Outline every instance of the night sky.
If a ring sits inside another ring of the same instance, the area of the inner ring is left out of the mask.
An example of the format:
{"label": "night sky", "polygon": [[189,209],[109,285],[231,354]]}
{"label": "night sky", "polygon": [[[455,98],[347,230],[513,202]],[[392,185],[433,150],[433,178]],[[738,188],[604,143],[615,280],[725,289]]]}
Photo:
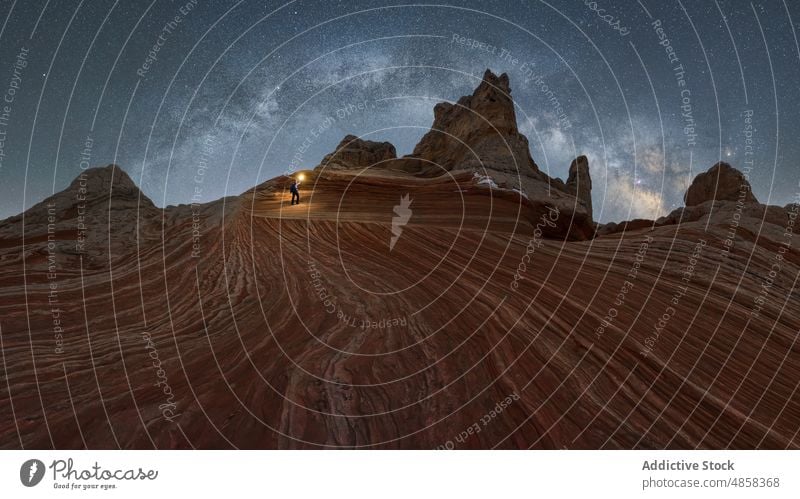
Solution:
{"label": "night sky", "polygon": [[797,2],[702,1],[467,1],[436,5],[408,5],[398,1],[297,1],[288,3],[256,1],[110,1],[1,0],[0,7],[0,193],[0,219],[14,215],[68,185],[85,167],[119,163],[159,207],[192,202],[198,170],[204,174],[201,202],[236,194],[288,170],[313,167],[349,133],[395,144],[399,154],[407,154],[432,124],[434,104],[471,93],[486,68],[509,74],[520,128],[529,137],[533,159],[552,176],[566,178],[570,160],[581,153],[590,156],[595,217],[604,222],[663,215],[682,204],[682,195],[691,178],[721,159],[749,172],[754,193],[762,203],[785,205],[798,195],[800,145],[800,51],[797,38],[800,7]]}

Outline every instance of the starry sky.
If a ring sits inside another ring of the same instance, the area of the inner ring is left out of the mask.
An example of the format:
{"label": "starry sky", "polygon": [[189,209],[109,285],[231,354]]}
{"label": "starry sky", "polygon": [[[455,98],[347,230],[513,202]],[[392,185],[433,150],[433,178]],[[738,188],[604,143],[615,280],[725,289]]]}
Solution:
{"label": "starry sky", "polygon": [[[528,136],[534,161],[552,176],[566,178],[571,159],[582,153],[590,158],[595,218],[603,222],[662,216],[682,204],[682,195],[692,177],[722,159],[743,170],[747,164],[753,191],[762,203],[786,205],[799,195],[800,53],[798,38],[800,4],[786,0],[754,2],[739,0],[544,1],[534,0],[467,1],[420,4],[389,0],[237,1],[216,0],[98,1],[2,0],[0,12],[0,219],[14,215],[67,186],[86,166],[121,165],[158,207],[207,200],[240,193],[285,171],[315,166],[348,133],[395,144],[399,155],[408,154],[433,122],[433,104],[471,93],[485,69],[509,73],[520,129]],[[198,172],[204,177],[201,191],[196,191]]]}

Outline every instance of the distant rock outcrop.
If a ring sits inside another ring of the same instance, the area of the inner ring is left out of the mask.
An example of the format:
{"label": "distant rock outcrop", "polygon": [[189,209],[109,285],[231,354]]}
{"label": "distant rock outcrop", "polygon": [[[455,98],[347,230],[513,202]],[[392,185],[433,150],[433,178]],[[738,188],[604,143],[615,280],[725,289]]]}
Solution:
{"label": "distant rock outcrop", "polygon": [[741,201],[747,203],[757,203],[758,201],[752,193],[750,184],[742,173],[727,163],[719,162],[713,166],[706,172],[697,175],[684,196],[685,206],[692,206],[698,205],[707,201]]}
{"label": "distant rock outcrop", "polygon": [[143,194],[127,173],[120,167],[114,164],[110,164],[104,167],[96,167],[87,169],[77,176],[67,188],[34,205],[23,214],[17,215],[6,220],[10,224],[21,220],[24,214],[28,225],[36,226],[48,218],[48,213],[56,215],[62,222],[67,219],[79,218],[84,221],[106,220],[109,212],[117,213],[132,209],[134,213],[139,210],[142,215],[152,215],[157,209],[151,200]]}
{"label": "distant rock outcrop", "polygon": [[651,230],[667,226],[680,226],[697,222],[703,223],[705,231],[719,230],[721,239],[728,238],[740,228],[764,240],[779,244],[784,242],[787,227],[791,227],[798,212],[797,204],[789,204],[784,207],[760,204],[750,190],[750,184],[741,172],[726,163],[717,163],[707,171],[700,174],[695,178],[685,195],[686,206],[677,208],[668,214],[653,221],[640,219],[617,223],[609,223],[598,226],[597,235],[604,236],[647,228]]}
{"label": "distant rock outcrop", "polygon": [[566,185],[569,192],[577,197],[578,200],[582,203],[586,209],[590,218],[593,216],[591,193],[592,183],[589,171],[588,159],[584,154],[572,161],[569,171],[569,176]]}
{"label": "distant rock outcrop", "polygon": [[[160,211],[147,196],[143,194],[127,173],[114,163],[103,167],[95,167],[84,170],[63,190],[34,205],[23,213],[6,219],[0,227],[0,239],[13,240],[24,236],[27,241],[36,241],[26,246],[29,254],[45,254],[48,240],[52,248],[65,255],[83,255],[85,266],[91,266],[109,257],[126,253],[144,231],[155,232],[159,223]],[[109,232],[115,237],[109,239]]]}
{"label": "distant rock outcrop", "polygon": [[[122,168],[115,164],[110,164],[104,167],[96,167],[87,169],[77,177],[73,181],[66,191],[74,191],[81,188],[86,188],[91,193],[90,197],[94,199],[99,198],[104,198],[108,195],[113,195],[118,198],[133,195],[138,198],[140,191],[138,187],[130,177]],[[151,202],[148,198],[147,203]]]}
{"label": "distant rock outcrop", "polygon": [[334,152],[325,156],[322,161],[319,167],[327,169],[359,169],[368,168],[396,158],[396,151],[394,146],[388,142],[377,142],[361,139],[353,135],[346,135]]}

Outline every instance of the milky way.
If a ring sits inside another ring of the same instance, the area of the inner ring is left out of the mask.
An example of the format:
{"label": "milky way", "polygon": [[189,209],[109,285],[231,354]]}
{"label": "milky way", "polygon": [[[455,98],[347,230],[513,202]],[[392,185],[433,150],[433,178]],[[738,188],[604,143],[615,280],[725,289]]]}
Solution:
{"label": "milky way", "polygon": [[[690,178],[722,159],[748,173],[757,198],[766,203],[784,205],[798,192],[798,91],[800,56],[794,24],[800,17],[797,5],[789,2],[702,2],[538,1],[461,2],[437,5],[409,5],[394,1],[240,2],[185,0],[170,2],[51,2],[41,1],[5,2],[0,9],[0,91],[3,101],[0,111],[0,216],[12,216],[66,186],[84,167],[119,163],[159,206],[210,200],[239,193],[286,170],[313,167],[348,133],[394,143],[399,154],[408,154],[433,121],[433,105],[470,93],[486,68],[509,74],[521,131],[529,137],[533,158],[549,175],[565,178],[570,160],[581,153],[589,156],[593,179],[595,216],[601,221],[659,217],[680,205]],[[197,193],[197,175],[204,177]]]}

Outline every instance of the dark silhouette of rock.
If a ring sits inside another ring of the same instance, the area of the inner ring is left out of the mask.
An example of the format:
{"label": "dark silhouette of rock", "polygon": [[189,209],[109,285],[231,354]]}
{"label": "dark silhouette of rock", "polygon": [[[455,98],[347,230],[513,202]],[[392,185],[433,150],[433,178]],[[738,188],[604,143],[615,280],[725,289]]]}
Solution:
{"label": "dark silhouette of rock", "polygon": [[631,231],[635,231],[647,228],[652,228],[654,224],[653,220],[644,219],[633,219],[633,220],[617,223],[612,222],[605,224],[598,225],[597,234],[599,236],[607,235]]}
{"label": "dark silhouette of rock", "polygon": [[750,185],[744,175],[738,170],[723,162],[719,162],[713,166],[706,172],[697,175],[685,194],[684,199],[686,206],[694,206],[711,200],[724,201],[741,201],[745,203],[757,203],[758,201],[752,193]]}
{"label": "dark silhouette of rock", "polygon": [[583,204],[587,211],[589,218],[593,217],[591,192],[592,184],[589,169],[588,159],[584,154],[572,161],[569,171],[569,176],[566,185],[568,191],[576,196],[579,201]]}

